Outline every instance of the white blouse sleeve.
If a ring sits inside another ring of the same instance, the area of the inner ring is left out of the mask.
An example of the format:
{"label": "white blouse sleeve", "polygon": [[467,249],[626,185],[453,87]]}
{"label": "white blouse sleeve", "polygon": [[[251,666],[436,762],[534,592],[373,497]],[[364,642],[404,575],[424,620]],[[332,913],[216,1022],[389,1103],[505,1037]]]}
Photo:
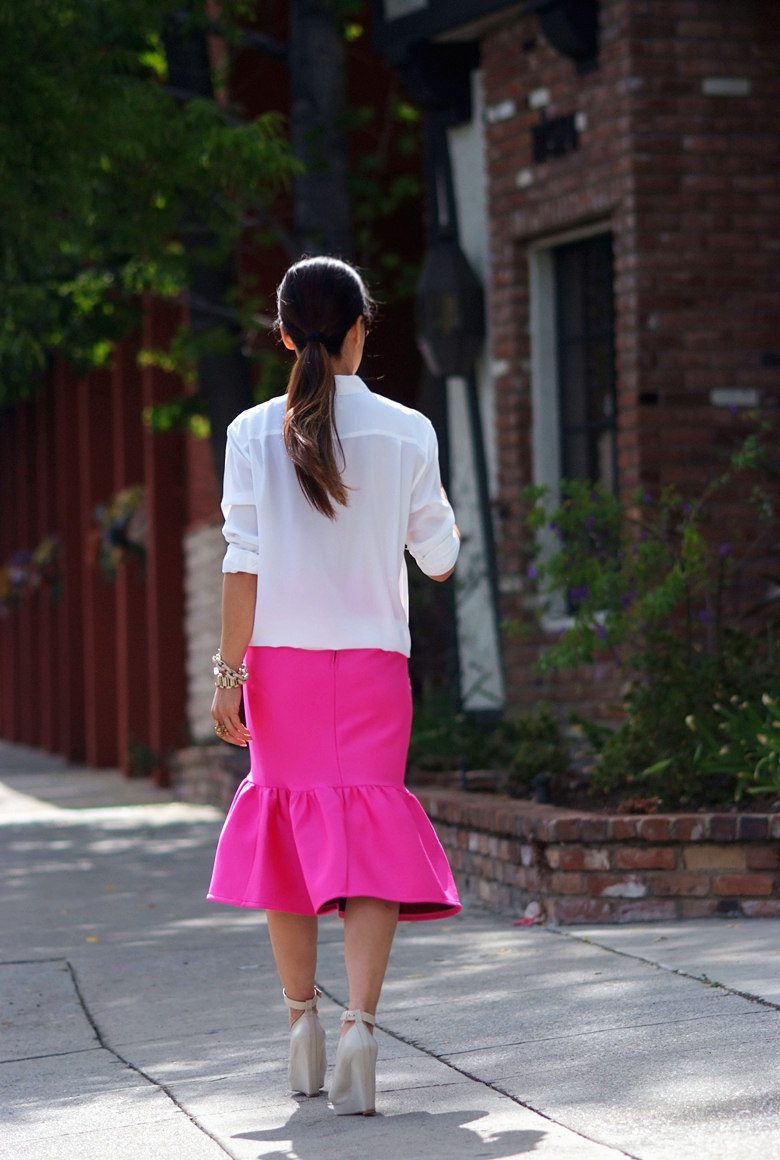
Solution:
{"label": "white blouse sleeve", "polygon": [[425,460],[413,484],[406,540],[406,545],[423,572],[429,576],[439,576],[451,570],[456,562],[461,542],[455,529],[455,517],[451,506],[444,493],[441,482],[438,458],[438,445],[433,427],[429,426]]}
{"label": "white blouse sleeve", "polygon": [[228,428],[222,503],[222,511],[225,518],[223,534],[228,546],[222,567],[223,573],[243,572],[257,574],[259,570],[259,545],[257,513],[252,483],[252,469],[248,453],[240,444],[233,424]]}

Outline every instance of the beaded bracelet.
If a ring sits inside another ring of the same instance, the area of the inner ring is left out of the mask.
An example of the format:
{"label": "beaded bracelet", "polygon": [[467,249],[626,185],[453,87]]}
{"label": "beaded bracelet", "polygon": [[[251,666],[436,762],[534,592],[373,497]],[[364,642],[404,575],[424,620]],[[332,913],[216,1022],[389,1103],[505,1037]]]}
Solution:
{"label": "beaded bracelet", "polygon": [[249,675],[245,664],[241,663],[238,670],[234,670],[223,660],[219,648],[212,658],[214,666],[213,670],[216,688],[233,688],[242,686],[247,680]]}

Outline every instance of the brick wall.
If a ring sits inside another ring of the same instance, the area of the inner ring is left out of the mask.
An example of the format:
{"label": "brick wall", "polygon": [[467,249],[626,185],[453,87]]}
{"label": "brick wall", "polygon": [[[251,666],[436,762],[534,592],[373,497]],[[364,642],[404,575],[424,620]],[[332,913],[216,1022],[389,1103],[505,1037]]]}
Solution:
{"label": "brick wall", "polygon": [[[600,66],[596,72],[580,77],[573,63],[556,53],[544,40],[533,18],[514,19],[483,40],[482,73],[488,124],[486,132],[492,279],[488,295],[491,353],[501,372],[496,382],[501,526],[499,530],[500,560],[507,618],[523,615],[522,581],[527,563],[519,498],[522,487],[532,481],[531,444],[531,357],[528,246],[540,239],[601,220],[614,234],[619,330],[618,358],[622,389],[636,389],[636,350],[624,337],[636,332],[636,302],[624,280],[629,279],[634,241],[634,224],[631,212],[631,173],[626,161],[629,138],[629,113],[626,99],[631,83],[628,29],[628,2],[606,2]],[[600,703],[599,682],[557,677],[541,682],[530,673],[541,643],[538,639],[505,639],[508,703],[523,703],[541,696],[554,701]],[[532,156],[532,131],[541,115],[530,103],[542,88],[550,95],[544,114],[549,117],[578,113],[588,125],[581,135],[581,148],[573,154],[535,165]],[[635,433],[627,427],[622,436],[622,457],[636,460]],[[604,697],[611,692],[610,673],[603,673]]]}
{"label": "brick wall", "polygon": [[[619,476],[626,493],[638,485],[656,491],[667,482],[695,491],[723,464],[722,451],[740,435],[724,403],[755,398],[766,408],[777,407],[776,370],[780,356],[776,320],[780,201],[780,78],[776,66],[780,28],[766,5],[734,4],[727,0],[602,0],[599,68],[584,75],[546,43],[533,17],[513,16],[482,40],[482,69],[485,104],[492,275],[489,296],[491,354],[496,368],[501,525],[499,532],[505,616],[522,615],[526,571],[519,492],[532,479],[528,247],[601,223],[612,232],[614,248]],[[598,711],[611,693],[611,671],[538,682],[531,669],[544,640],[506,640],[509,701],[519,705],[542,696]],[[540,120],[539,99],[547,117],[578,113],[582,128],[577,151],[534,165],[531,130]],[[745,498],[737,495],[724,515],[731,529],[738,525]]]}
{"label": "brick wall", "polygon": [[478,901],[492,908],[521,913],[529,903],[538,902],[547,921],[562,923],[648,921],[717,916],[780,917],[780,814],[713,814],[622,816],[581,815],[573,811],[451,789],[418,788],[414,791],[432,820],[449,857],[462,898]]}

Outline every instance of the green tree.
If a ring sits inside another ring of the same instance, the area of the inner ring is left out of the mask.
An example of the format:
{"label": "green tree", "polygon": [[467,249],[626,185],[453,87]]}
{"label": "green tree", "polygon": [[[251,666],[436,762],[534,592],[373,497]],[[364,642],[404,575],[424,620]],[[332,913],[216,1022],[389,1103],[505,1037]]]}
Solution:
{"label": "green tree", "polygon": [[[142,294],[176,297],[195,286],[196,358],[202,361],[235,350],[241,328],[232,302],[232,255],[246,221],[267,215],[269,204],[297,170],[279,115],[267,114],[247,123],[221,101],[215,101],[205,38],[209,27],[204,0],[196,0],[183,12],[178,0],[0,0],[0,71],[5,79],[3,115],[0,131],[0,408],[37,389],[51,356],[60,354],[77,367],[107,364],[115,342],[135,324]],[[228,43],[241,35],[239,22],[247,7],[237,0],[223,4],[222,32]],[[233,413],[247,403],[247,373],[234,358],[233,377],[239,383]]]}
{"label": "green tree", "polygon": [[[221,475],[225,426],[254,396],[246,333],[263,329],[263,301],[237,277],[239,242],[280,242],[292,261],[302,252],[339,252],[371,267],[384,302],[408,296],[415,282],[416,262],[383,241],[398,234],[398,216],[419,199],[419,115],[392,87],[385,100],[351,108],[345,101],[346,52],[362,52],[364,0],[291,0],[288,43],[266,34],[268,8],[254,0],[223,0],[218,26],[209,20],[204,0],[0,0],[0,66],[6,79],[0,137],[0,409],[38,389],[51,357],[61,356],[78,369],[109,364],[115,343],[139,321],[143,295],[186,299],[189,321],[168,350],[143,352],[143,357],[184,374],[199,390],[154,411],[152,424],[161,428],[207,417],[217,471]],[[233,54],[250,46],[261,68],[269,54],[285,60],[291,81],[289,119],[278,110],[248,121],[227,100]],[[285,366],[268,351],[259,352],[259,390],[279,391]],[[283,228],[273,210],[281,193],[287,195],[292,211],[291,228]],[[217,70],[210,61],[207,37],[217,31],[226,50]]]}

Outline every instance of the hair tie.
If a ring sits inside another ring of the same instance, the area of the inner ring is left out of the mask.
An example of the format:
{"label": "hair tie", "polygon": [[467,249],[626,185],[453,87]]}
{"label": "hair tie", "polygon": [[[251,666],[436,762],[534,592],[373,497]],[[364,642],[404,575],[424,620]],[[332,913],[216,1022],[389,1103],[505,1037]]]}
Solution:
{"label": "hair tie", "polygon": [[313,331],[305,335],[305,345],[312,343],[321,343],[325,345],[327,344],[327,337],[320,332]]}

